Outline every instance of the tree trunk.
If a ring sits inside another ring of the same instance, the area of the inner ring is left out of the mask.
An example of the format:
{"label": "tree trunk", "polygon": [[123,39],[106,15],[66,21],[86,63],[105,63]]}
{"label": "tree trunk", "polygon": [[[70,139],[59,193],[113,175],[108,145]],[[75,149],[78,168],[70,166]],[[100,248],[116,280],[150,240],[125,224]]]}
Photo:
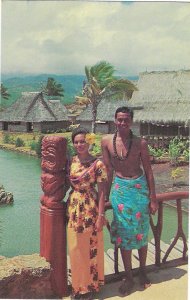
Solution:
{"label": "tree trunk", "polygon": [[96,124],[97,110],[97,106],[95,105],[93,105],[92,114],[92,130],[91,128],[92,133],[96,133]]}

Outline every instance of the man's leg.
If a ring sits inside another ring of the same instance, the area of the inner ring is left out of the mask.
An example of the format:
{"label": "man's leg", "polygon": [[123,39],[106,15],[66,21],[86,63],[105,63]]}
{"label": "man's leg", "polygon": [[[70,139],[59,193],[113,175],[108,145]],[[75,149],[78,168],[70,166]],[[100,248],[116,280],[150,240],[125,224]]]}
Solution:
{"label": "man's leg", "polygon": [[146,265],[147,251],[148,247],[146,246],[143,247],[138,250],[139,256],[140,267],[139,272],[139,276],[140,282],[144,287],[145,289],[149,287],[151,284],[151,283],[146,274]]}
{"label": "man's leg", "polygon": [[132,250],[127,250],[121,249],[121,254],[125,270],[125,274],[126,276],[121,285],[119,289],[120,293],[123,294],[130,294],[132,288],[134,283],[133,284],[132,267],[132,262],[131,258]]}

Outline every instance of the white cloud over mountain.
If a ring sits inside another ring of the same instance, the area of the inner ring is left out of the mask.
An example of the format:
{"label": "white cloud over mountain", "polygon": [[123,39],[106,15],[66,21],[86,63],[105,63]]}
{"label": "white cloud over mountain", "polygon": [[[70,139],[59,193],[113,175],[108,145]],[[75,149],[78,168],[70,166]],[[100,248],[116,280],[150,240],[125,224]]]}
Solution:
{"label": "white cloud over mountain", "polygon": [[29,73],[84,74],[84,65],[92,65],[101,60],[105,60],[113,64],[120,75],[138,75],[138,73],[146,70],[150,71],[157,70],[174,70],[190,68],[190,3],[178,2],[107,2],[95,1],[91,2],[83,1],[3,1],[1,5],[2,12],[1,29],[2,57],[1,65],[2,73],[12,73],[16,72]]}

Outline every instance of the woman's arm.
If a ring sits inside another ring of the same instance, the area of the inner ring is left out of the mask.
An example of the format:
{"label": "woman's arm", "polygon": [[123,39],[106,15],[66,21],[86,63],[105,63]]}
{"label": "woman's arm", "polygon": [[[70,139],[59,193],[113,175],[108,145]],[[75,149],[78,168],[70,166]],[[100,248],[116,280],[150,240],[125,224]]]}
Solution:
{"label": "woman's arm", "polygon": [[103,161],[106,167],[108,179],[107,181],[106,192],[106,197],[107,201],[109,200],[109,196],[113,179],[113,168],[111,164],[110,157],[110,156],[107,145],[108,143],[108,139],[107,137],[103,137],[101,143],[102,151]]}
{"label": "woman's arm", "polygon": [[64,198],[66,194],[70,187],[70,182],[69,177],[70,173],[69,175],[70,171],[70,159],[67,158],[64,171],[64,180],[65,178],[64,185]]}
{"label": "woman's arm", "polygon": [[96,224],[96,229],[97,231],[101,231],[105,222],[105,196],[106,188],[105,181],[103,182],[99,182],[97,183],[98,191],[98,216]]}

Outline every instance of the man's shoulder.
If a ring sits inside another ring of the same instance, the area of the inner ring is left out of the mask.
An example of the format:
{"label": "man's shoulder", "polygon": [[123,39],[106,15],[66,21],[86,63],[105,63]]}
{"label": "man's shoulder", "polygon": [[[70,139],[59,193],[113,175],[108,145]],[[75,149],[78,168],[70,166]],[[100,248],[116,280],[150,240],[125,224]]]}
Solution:
{"label": "man's shoulder", "polygon": [[113,134],[107,134],[102,137],[102,142],[105,143],[111,141],[113,138]]}

